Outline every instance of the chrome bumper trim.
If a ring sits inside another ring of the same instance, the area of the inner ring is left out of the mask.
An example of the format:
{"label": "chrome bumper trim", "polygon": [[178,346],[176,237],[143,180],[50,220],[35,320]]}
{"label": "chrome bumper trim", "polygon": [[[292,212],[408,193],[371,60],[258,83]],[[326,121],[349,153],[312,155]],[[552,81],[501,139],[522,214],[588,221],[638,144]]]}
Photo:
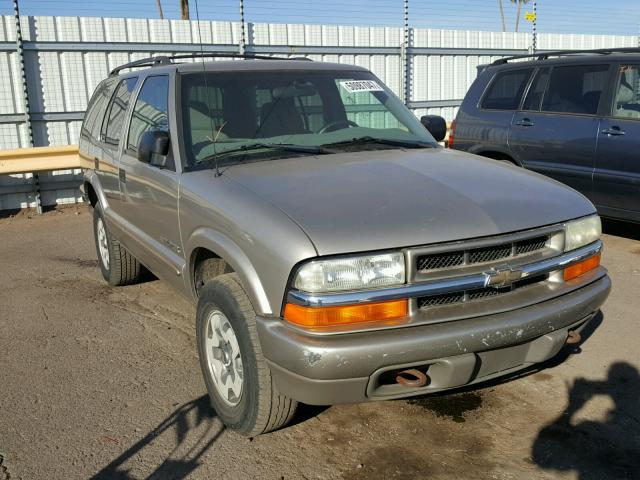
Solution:
{"label": "chrome bumper trim", "polygon": [[[388,301],[409,298],[415,298],[483,288],[487,286],[490,278],[486,273],[475,274],[428,282],[404,285],[400,287],[372,290],[320,294],[291,290],[287,293],[287,302],[304,306],[336,306]],[[603,243],[599,240],[591,244],[552,258],[518,267],[522,272],[522,279],[544,274],[562,269],[601,252]]]}

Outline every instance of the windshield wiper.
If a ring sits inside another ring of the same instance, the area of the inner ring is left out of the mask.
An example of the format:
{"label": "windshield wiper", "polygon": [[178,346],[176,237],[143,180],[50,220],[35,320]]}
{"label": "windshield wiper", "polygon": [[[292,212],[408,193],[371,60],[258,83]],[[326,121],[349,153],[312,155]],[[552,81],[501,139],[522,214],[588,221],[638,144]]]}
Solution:
{"label": "windshield wiper", "polygon": [[313,154],[323,154],[336,153],[321,146],[312,146],[291,144],[269,143],[264,143],[260,142],[256,143],[246,144],[239,147],[226,150],[209,155],[197,161],[198,164],[212,160],[230,154],[244,152],[249,152],[255,150],[268,149]]}
{"label": "windshield wiper", "polygon": [[370,136],[365,136],[361,137],[356,137],[350,140],[320,145],[323,147],[335,147],[364,144],[376,144],[392,146],[403,148],[436,148],[435,144],[418,140],[414,141],[408,140],[396,140],[372,137]]}

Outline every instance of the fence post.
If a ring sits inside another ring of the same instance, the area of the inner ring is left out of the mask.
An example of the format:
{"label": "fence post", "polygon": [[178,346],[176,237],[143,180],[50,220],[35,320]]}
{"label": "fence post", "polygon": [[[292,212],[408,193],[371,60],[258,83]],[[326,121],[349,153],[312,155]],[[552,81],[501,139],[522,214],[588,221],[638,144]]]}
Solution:
{"label": "fence post", "polygon": [[[13,0],[14,19],[16,42],[16,50],[18,57],[20,74],[22,85],[22,96],[24,111],[24,122],[27,132],[27,147],[33,147],[33,137],[28,90],[24,58],[23,41],[21,29],[18,0]],[[33,191],[37,214],[42,214],[42,207],[40,193],[39,177],[37,173],[33,173]]]}
{"label": "fence post", "polygon": [[533,0],[533,11],[532,34],[532,53],[535,54],[537,49],[537,0]]}
{"label": "fence post", "polygon": [[409,0],[404,0],[404,37],[401,49],[402,86],[402,98],[405,104],[405,105],[409,105],[411,93],[410,62],[410,57],[409,53],[410,43],[409,11]]}
{"label": "fence post", "polygon": [[240,16],[241,28],[241,32],[239,47],[239,54],[244,55],[246,46],[245,27],[244,4],[244,0],[239,0]]}

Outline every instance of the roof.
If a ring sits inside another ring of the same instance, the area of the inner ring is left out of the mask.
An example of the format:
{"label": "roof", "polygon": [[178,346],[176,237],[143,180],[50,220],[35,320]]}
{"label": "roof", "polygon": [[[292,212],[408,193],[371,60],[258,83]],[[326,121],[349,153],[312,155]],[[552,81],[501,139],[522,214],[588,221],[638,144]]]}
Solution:
{"label": "roof", "polygon": [[621,48],[617,49],[580,50],[540,52],[529,55],[518,55],[497,60],[486,67],[494,68],[518,68],[545,65],[590,64],[596,64],[635,61],[640,60],[640,48]]}
{"label": "roof", "polygon": [[[367,71],[365,68],[353,65],[327,62],[318,62],[299,60],[237,60],[235,61],[212,61],[204,62],[204,67],[205,71],[217,72],[220,71],[262,71],[285,70],[302,70],[306,71],[321,70],[331,70],[354,71],[354,70]],[[194,72],[203,70],[203,62],[197,61],[193,63],[182,63],[176,65],[179,72]]]}
{"label": "roof", "polygon": [[[254,55],[226,54],[204,52],[191,54],[168,56],[159,56],[146,58],[127,63],[114,68],[110,73],[111,76],[116,75],[127,69],[141,69],[148,70],[157,68],[159,72],[169,69],[181,72],[202,71],[202,70],[214,72],[225,71],[252,71],[295,70],[333,70],[352,71],[356,70],[368,71],[361,67],[336,63],[314,62],[306,58],[294,58],[290,59],[275,57],[270,57]],[[236,58],[242,60],[223,60],[213,61],[208,59],[217,58]],[[196,61],[185,63],[179,61],[185,59],[193,59]]]}

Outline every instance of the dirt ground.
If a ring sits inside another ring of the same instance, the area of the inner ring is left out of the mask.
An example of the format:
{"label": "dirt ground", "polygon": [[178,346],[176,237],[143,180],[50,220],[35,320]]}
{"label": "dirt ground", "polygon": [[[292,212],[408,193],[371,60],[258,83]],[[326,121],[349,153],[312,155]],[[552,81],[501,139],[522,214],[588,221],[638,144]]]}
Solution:
{"label": "dirt ground", "polygon": [[0,479],[237,479],[254,478],[277,479],[460,479],[623,479],[640,478],[640,317],[640,241],[639,228],[611,223],[606,226],[604,262],[615,284],[596,329],[578,353],[517,379],[450,394],[400,401],[303,409],[292,427],[250,440],[224,429],[209,406],[196,357],[193,307],[158,280],[123,288],[109,288],[100,277],[91,230],[91,217],[86,207],[70,207],[39,216],[25,213],[0,220]]}

